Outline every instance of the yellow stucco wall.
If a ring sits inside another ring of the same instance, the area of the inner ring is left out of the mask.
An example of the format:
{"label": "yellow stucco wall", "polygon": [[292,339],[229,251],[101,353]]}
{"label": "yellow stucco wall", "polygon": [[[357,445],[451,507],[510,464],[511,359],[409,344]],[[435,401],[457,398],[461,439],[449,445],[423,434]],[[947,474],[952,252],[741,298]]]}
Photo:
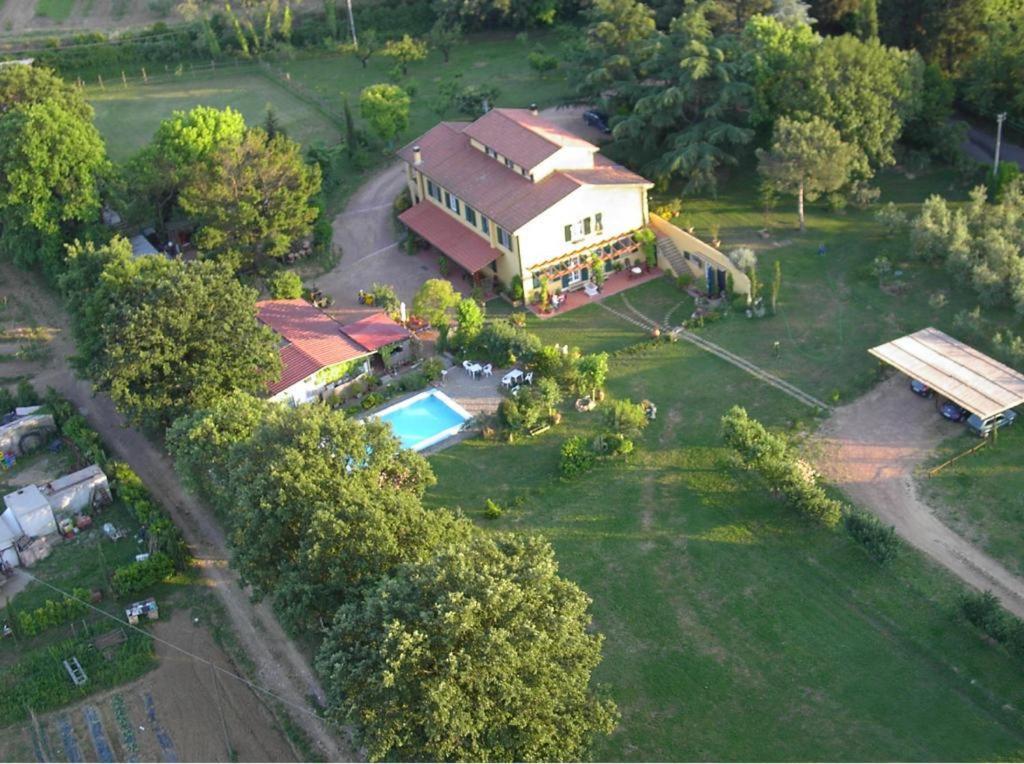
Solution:
{"label": "yellow stucco wall", "polygon": [[[703,241],[654,214],[650,214],[651,227],[657,235],[671,239],[680,253],[691,253],[691,259],[685,261],[696,279],[705,279],[705,264],[710,263],[732,275],[734,292],[748,295],[750,291],[750,281],[746,274],[739,270],[725,254]],[[700,258],[700,265],[694,261],[694,257]]]}

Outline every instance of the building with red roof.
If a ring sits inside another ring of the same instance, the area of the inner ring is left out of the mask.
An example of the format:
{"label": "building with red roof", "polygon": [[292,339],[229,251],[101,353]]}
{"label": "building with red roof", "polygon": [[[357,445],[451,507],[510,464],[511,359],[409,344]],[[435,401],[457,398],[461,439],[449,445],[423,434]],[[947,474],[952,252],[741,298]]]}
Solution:
{"label": "building with red roof", "polygon": [[407,162],[407,179],[413,206],[399,216],[405,225],[474,276],[496,278],[508,287],[518,275],[527,293],[538,287],[543,276],[552,288],[573,289],[587,283],[595,257],[610,266],[637,254],[638,245],[632,235],[649,223],[647,192],[654,184],[599,154],[598,147],[540,116],[536,110],[498,108],[491,110],[473,122],[442,122],[397,152]]}
{"label": "building with red roof", "polygon": [[281,339],[279,350],[282,363],[282,376],[267,387],[271,400],[297,404],[309,402],[326,390],[369,370],[370,357],[383,346],[404,341],[410,337],[410,333],[382,312],[343,327],[337,321],[302,299],[263,300],[257,303],[259,320],[273,330]]}

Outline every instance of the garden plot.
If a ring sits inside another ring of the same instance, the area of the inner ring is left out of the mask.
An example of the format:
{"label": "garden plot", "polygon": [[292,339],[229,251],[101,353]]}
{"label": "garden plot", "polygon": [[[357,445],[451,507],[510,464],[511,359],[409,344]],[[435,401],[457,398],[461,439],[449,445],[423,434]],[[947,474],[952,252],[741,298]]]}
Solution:
{"label": "garden plot", "polygon": [[[162,644],[156,645],[160,666],[132,684],[92,697],[79,704],[0,731],[0,761],[35,760],[62,761],[292,761],[297,758],[262,699],[241,682],[222,675],[216,679],[210,665],[196,661]],[[203,624],[195,625],[183,608],[167,620],[154,625],[155,635],[211,662],[237,673]]]}

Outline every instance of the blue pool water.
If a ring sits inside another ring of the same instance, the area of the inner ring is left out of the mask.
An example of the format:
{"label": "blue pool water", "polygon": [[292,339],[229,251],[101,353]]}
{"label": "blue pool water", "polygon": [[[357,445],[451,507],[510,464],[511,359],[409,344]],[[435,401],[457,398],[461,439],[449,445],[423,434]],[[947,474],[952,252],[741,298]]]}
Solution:
{"label": "blue pool water", "polygon": [[417,451],[434,444],[458,432],[471,415],[454,401],[439,391],[432,390],[413,397],[379,413],[378,418],[391,424],[393,430],[405,447]]}

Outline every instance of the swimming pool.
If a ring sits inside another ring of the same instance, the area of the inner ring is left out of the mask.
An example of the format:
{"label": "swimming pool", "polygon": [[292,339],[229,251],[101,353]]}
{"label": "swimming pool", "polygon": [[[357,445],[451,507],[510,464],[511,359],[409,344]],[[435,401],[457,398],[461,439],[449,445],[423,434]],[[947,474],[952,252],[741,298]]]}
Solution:
{"label": "swimming pool", "polygon": [[380,412],[375,417],[391,424],[393,430],[405,447],[415,451],[421,450],[437,443],[459,432],[466,421],[471,418],[471,414],[443,392],[436,390],[427,390]]}

